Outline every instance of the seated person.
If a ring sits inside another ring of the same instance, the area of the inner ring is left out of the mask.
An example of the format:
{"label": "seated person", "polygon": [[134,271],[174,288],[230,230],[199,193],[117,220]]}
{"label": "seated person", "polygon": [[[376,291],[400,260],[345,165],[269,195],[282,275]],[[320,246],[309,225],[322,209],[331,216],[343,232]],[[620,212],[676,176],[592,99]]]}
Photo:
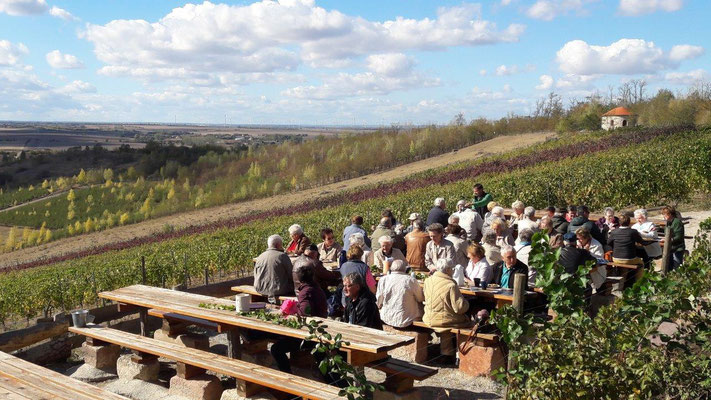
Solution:
{"label": "seated person", "polygon": [[643,259],[648,258],[643,248],[644,242],[638,231],[630,228],[630,217],[624,213],[620,218],[620,227],[610,232],[608,236],[607,244],[613,248],[613,262],[622,264],[643,265]]}
{"label": "seated person", "polygon": [[498,218],[505,221],[505,212],[504,208],[500,206],[496,203],[492,201],[493,205],[490,212],[486,214],[482,228],[483,232],[493,228],[491,226],[494,220]]}
{"label": "seated person", "polygon": [[[598,260],[604,260],[604,250],[602,245],[590,235],[586,228],[580,228],[576,231],[577,243],[577,247],[588,251],[592,256]],[[590,273],[593,288],[597,290],[604,284],[607,276],[607,268],[604,264],[598,267],[597,264]]]}
{"label": "seated person", "polygon": [[318,245],[319,259],[323,262],[337,262],[342,248],[340,244],[336,242],[333,230],[330,228],[323,228],[320,233],[323,242]]}
{"label": "seated person", "polygon": [[645,246],[645,251],[650,259],[659,259],[662,255],[662,250],[658,240],[659,239],[656,226],[653,222],[648,220],[647,215],[647,209],[638,209],[634,211],[634,215],[636,222],[632,227],[632,229],[637,230],[645,241],[650,241],[650,243]]}
{"label": "seated person", "polygon": [[293,270],[294,284],[296,289],[296,293],[298,296],[300,283],[297,276],[297,269],[304,267],[311,268],[315,284],[323,290],[325,294],[329,295],[328,287],[338,285],[342,279],[339,271],[333,271],[326,269],[318,258],[318,249],[316,245],[311,244],[302,255],[297,258],[293,263]]}
{"label": "seated person", "polygon": [[[564,243],[564,247],[560,249],[560,254],[558,264],[564,268],[566,273],[576,275],[579,266],[587,264],[586,263],[592,260],[596,265],[597,259],[589,253],[589,251],[577,247],[577,238],[576,234],[572,232],[567,232],[563,237]],[[586,291],[586,298],[592,295],[592,286],[589,282]],[[601,266],[601,268],[606,268],[605,266]]]}
{"label": "seated person", "polygon": [[526,218],[525,214],[524,216],[525,205],[521,200],[517,200],[512,203],[512,207],[513,211],[511,215],[509,223],[511,227],[519,225],[517,224]]}
{"label": "seated person", "polygon": [[485,248],[478,244],[472,244],[467,249],[467,253],[469,261],[465,270],[465,280],[470,285],[474,285],[474,280],[479,278],[480,282],[490,282],[492,273],[492,269],[485,256]]}
{"label": "seated person", "polygon": [[423,314],[422,305],[424,298],[423,289],[415,277],[410,276],[407,272],[407,264],[402,260],[394,260],[388,268],[390,273],[382,277],[378,283],[376,298],[382,321],[388,325],[398,328],[405,328],[411,325],[413,321],[420,320]]}
{"label": "seated person", "polygon": [[436,263],[436,272],[424,281],[425,307],[423,321],[440,334],[441,342],[440,347],[442,355],[448,365],[456,362],[455,354],[456,346],[454,342],[454,336],[449,329],[460,327],[465,328],[471,326],[471,320],[467,314],[469,304],[462,295],[457,284],[453,279],[454,266],[452,261],[441,257]]}
{"label": "seated person", "polygon": [[445,229],[446,234],[445,239],[451,242],[454,248],[454,260],[455,266],[458,265],[465,267],[468,263],[467,251],[468,243],[466,239],[463,235],[466,236],[466,232],[458,225],[454,224],[450,224]]}
{"label": "seated person", "polygon": [[388,270],[390,263],[386,263],[390,257],[394,260],[400,260],[404,262],[406,261],[405,257],[400,250],[393,247],[394,241],[392,237],[385,235],[381,235],[378,240],[380,248],[374,252],[375,265],[381,270],[384,275],[388,275]]}
{"label": "seated person", "polygon": [[391,224],[392,219],[388,217],[382,217],[379,224],[373,232],[371,236],[372,244],[372,250],[375,251],[379,250],[380,246],[379,238],[383,236],[394,237],[394,232]]}
{"label": "seated person", "polygon": [[498,270],[493,279],[493,283],[497,284],[502,288],[514,289],[514,275],[520,273],[526,275],[528,278],[528,266],[520,261],[516,257],[516,252],[514,248],[508,245],[501,248],[501,252],[504,262],[502,268]]}
{"label": "seated person", "polygon": [[519,236],[516,240],[516,244],[520,243],[520,233],[525,229],[530,229],[534,233],[539,230],[539,222],[535,218],[535,208],[530,206],[525,208],[523,214],[523,218],[518,221],[518,228]]}
{"label": "seated person", "polygon": [[273,235],[269,237],[267,242],[268,246],[267,250],[258,256],[255,263],[254,278],[254,286],[256,291],[261,294],[268,297],[273,298],[280,295],[293,295],[294,291],[294,285],[292,273],[293,266],[289,257],[283,250],[283,241],[280,235]]}
{"label": "seated person", "polygon": [[444,227],[438,223],[434,223],[429,225],[427,229],[430,239],[426,246],[425,257],[425,266],[431,273],[435,271],[435,263],[440,259],[446,259],[454,262],[454,247],[451,241],[444,238]]}
{"label": "seated person", "polygon": [[346,297],[345,313],[344,314],[345,322],[356,325],[382,330],[382,323],[377,305],[377,301],[372,291],[365,286],[365,281],[362,275],[354,272],[345,275],[343,279],[343,292]]}
{"label": "seated person", "polygon": [[493,267],[495,265],[503,262],[503,258],[500,251],[500,247],[496,243],[496,234],[493,230],[488,230],[484,235],[482,239],[482,246],[485,251],[485,256],[488,264]]}
{"label": "seated person", "polygon": [[566,219],[566,209],[564,208],[557,207],[553,216],[551,219],[554,230],[558,233],[562,235],[568,232],[569,220]]}
{"label": "seated person", "polygon": [[506,221],[502,219],[494,219],[492,222],[491,229],[495,232],[497,237],[496,244],[500,247],[507,245],[512,247],[515,243],[511,231],[507,225]]}
{"label": "seated person", "polygon": [[[357,245],[363,251],[362,256],[362,261],[368,266],[374,265],[374,255],[372,251],[369,246],[365,242],[365,237],[360,233],[354,233],[349,237],[348,242],[348,248],[352,245]],[[339,258],[339,265],[341,265],[347,261],[348,261],[347,252],[344,247]]]}
{"label": "seated person", "polygon": [[534,232],[530,229],[526,228],[519,232],[519,237],[520,241],[518,245],[514,246],[516,253],[517,259],[528,266],[528,284],[531,288],[535,286],[536,270],[529,265],[529,255],[532,248],[531,243]]}
{"label": "seated person", "polygon": [[[549,244],[551,248],[556,249],[562,247],[562,234],[555,230],[553,223],[553,219],[544,217],[540,222],[540,228],[542,232],[548,235],[549,239]],[[566,224],[566,230],[567,228],[567,221]]]}
{"label": "seated person", "polygon": [[295,224],[289,227],[289,233],[291,240],[286,250],[287,254],[297,256],[302,254],[311,243],[311,240],[305,235],[301,225]]}
{"label": "seated person", "polygon": [[[341,265],[340,270],[341,276],[345,276],[353,273],[357,273],[363,277],[363,281],[368,285],[363,287],[370,289],[374,294],[376,290],[376,282],[369,267],[362,261],[362,257],[363,251],[359,245],[353,244],[349,249],[347,253],[348,261],[347,261]],[[343,293],[342,303],[345,308],[346,303],[345,301],[346,295]]]}

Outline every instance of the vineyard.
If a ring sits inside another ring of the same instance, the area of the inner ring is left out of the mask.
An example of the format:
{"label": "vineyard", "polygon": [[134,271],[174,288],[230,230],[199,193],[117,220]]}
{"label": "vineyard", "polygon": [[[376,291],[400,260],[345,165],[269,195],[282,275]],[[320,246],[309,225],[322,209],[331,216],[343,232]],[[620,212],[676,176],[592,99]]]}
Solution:
{"label": "vineyard", "polygon": [[[576,138],[571,142],[547,143],[532,150],[519,151],[466,166],[451,167],[432,173],[421,174],[410,179],[332,197],[317,203],[306,203],[301,206],[250,215],[210,227],[198,227],[179,232],[165,233],[139,243],[118,243],[114,249],[97,249],[98,255],[74,254],[72,260],[41,267],[18,270],[0,276],[0,318],[31,317],[40,313],[95,303],[97,292],[133,284],[140,280],[140,258],[145,255],[148,284],[159,286],[182,282],[186,275],[199,277],[206,268],[211,275],[251,270],[251,259],[265,249],[266,238],[275,232],[286,236],[286,228],[293,223],[301,223],[308,235],[315,238],[320,228],[326,225],[340,231],[353,213],[361,213],[369,223],[377,220],[383,207],[391,207],[396,216],[402,217],[412,212],[426,213],[434,197],[443,196],[449,204],[470,196],[472,183],[481,181],[499,202],[509,203],[518,198],[539,208],[549,204],[586,203],[595,208],[606,206],[652,205],[685,199],[697,192],[711,189],[711,130],[679,132],[673,129],[633,130],[616,134],[613,141],[604,136],[586,142]],[[681,176],[673,171],[685,171]]]}

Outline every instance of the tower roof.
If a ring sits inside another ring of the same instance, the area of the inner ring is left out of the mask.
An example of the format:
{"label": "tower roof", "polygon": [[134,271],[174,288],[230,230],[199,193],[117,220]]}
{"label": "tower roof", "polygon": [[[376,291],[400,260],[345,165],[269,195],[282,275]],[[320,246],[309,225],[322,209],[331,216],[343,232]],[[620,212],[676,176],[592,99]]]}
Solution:
{"label": "tower roof", "polygon": [[629,116],[633,115],[631,111],[624,107],[617,107],[613,109],[602,115],[605,116]]}

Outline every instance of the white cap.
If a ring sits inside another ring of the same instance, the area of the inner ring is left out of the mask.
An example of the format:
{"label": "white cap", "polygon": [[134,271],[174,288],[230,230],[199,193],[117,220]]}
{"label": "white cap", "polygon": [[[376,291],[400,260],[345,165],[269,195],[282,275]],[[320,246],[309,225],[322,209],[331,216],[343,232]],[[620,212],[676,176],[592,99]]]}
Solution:
{"label": "white cap", "polygon": [[411,213],[408,219],[412,221],[419,219],[420,217],[418,213]]}

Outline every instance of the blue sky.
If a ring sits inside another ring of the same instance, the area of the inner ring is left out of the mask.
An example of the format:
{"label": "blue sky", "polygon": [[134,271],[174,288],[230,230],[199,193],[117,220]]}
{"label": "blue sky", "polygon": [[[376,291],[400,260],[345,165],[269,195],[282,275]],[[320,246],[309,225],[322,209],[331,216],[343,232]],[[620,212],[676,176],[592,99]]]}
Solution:
{"label": "blue sky", "polygon": [[648,96],[665,87],[682,94],[691,86],[709,80],[709,48],[711,4],[701,0],[501,0],[476,3],[456,1],[324,1],[302,0],[186,3],[177,1],[0,0],[0,120],[115,122],[173,122],[255,124],[368,124],[445,123],[460,111],[468,118],[498,118],[508,113],[529,114],[538,99],[554,90],[567,102],[597,93],[604,95],[630,79],[645,80]]}

